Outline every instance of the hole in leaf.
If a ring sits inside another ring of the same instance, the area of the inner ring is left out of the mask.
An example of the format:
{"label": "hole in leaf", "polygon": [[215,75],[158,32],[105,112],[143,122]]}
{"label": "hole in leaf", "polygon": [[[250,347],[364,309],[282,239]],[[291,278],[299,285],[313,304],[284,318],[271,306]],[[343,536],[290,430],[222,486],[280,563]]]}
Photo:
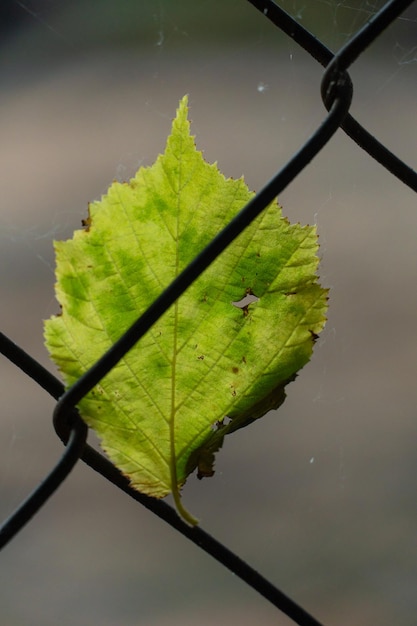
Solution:
{"label": "hole in leaf", "polygon": [[223,428],[231,423],[232,419],[227,416],[220,420],[218,420],[212,424],[212,430],[215,432]]}
{"label": "hole in leaf", "polygon": [[247,288],[245,296],[239,301],[233,302],[231,304],[236,307],[242,309],[244,315],[247,316],[248,314],[248,308],[251,303],[259,301],[259,298],[252,292],[251,288]]}

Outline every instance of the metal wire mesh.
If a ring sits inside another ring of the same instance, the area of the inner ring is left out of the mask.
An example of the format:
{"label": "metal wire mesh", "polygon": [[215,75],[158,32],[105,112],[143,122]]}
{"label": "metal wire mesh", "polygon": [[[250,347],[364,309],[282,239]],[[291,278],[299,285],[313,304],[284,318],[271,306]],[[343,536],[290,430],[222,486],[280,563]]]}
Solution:
{"label": "metal wire mesh", "polygon": [[335,55],[296,21],[271,0],[247,0],[278,28],[284,32],[326,68],[321,85],[321,95],[328,114],[310,138],[288,162],[190,264],[91,369],[66,392],[61,383],[5,335],[0,334],[0,350],[4,355],[57,400],[54,412],[54,428],[66,447],[61,459],[35,490],[4,523],[0,531],[0,548],[7,544],[44,504],[66,477],[80,458],[104,477],[164,520],[239,576],[298,624],[306,626],[320,623],[225,547],[199,528],[191,528],[181,521],[171,507],[165,503],[143,495],[131,489],[127,481],[113,465],[86,443],[87,428],[78,415],[75,406],[123,357],[225,248],[230,244],[311,161],[340,127],[354,141],[392,174],[413,190],[417,192],[417,174],[374,137],[349,114],[352,97],[353,86],[347,71],[352,64],[407,7],[412,4],[412,0],[391,0]]}

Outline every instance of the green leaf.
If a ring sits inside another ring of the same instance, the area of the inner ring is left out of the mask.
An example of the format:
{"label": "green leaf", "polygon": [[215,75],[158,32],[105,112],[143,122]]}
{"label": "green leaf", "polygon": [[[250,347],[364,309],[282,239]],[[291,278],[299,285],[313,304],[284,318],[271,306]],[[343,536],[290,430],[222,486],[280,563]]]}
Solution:
{"label": "green leaf", "polygon": [[[197,468],[199,477],[213,474],[214,453],[222,446],[224,435],[244,426],[284,402],[284,387],[310,359],[315,338],[324,325],[328,293],[317,283],[317,237],[315,227],[290,224],[274,202],[218,257],[111,372],[78,405],[84,421],[99,434],[104,451],[137,490],[159,498],[172,492],[179,512],[189,523],[197,523],[181,503],[180,490],[190,472]],[[114,182],[100,201],[89,204],[89,217],[69,241],[56,242],[56,294],[63,311],[45,322],[45,341],[51,356],[62,372],[69,387],[96,362],[185,267],[253,196],[243,180],[226,179],[214,164],[205,163],[190,134],[187,97],[182,99],[164,152],[150,168],[141,168],[129,183]]]}

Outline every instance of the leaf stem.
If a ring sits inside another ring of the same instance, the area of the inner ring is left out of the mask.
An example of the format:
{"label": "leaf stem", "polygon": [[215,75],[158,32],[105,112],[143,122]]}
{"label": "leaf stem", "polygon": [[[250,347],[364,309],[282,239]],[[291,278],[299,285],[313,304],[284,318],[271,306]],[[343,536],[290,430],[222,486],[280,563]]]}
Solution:
{"label": "leaf stem", "polygon": [[180,491],[177,485],[173,485],[172,492],[177,511],[184,521],[185,521],[192,526],[196,526],[200,521],[192,515],[184,506],[182,502]]}

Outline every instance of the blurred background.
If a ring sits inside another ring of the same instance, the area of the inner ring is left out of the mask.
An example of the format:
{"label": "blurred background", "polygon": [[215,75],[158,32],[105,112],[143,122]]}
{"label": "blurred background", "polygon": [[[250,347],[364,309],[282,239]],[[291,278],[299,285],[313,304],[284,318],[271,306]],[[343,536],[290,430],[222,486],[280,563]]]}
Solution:
{"label": "blurred background", "polygon": [[[287,389],[288,397],[282,408],[229,438],[217,459],[215,477],[200,482],[191,476],[184,491],[184,502],[210,532],[328,626],[416,625],[417,598],[416,419],[417,312],[416,195],[368,157],[341,131],[278,199],[290,220],[317,224],[321,243],[321,283],[330,289],[329,321],[316,346],[313,359]],[[208,162],[217,161],[225,176],[244,176],[250,188],[258,190],[306,140],[326,114],[320,98],[321,67],[244,0],[72,0],[3,0],[0,9],[0,329],[53,372],[43,344],[42,321],[55,312],[53,239],[68,239],[86,215],[88,201],[101,197],[113,179],[128,180],[140,165],[150,165],[163,149],[179,99],[189,93],[193,133]],[[134,626],[293,624],[213,560],[80,462],[64,484],[31,522],[2,552],[0,563],[0,619],[3,626]],[[417,12],[415,3],[350,69],[354,85],[352,114],[402,159],[416,167]],[[54,401],[4,358],[0,360],[0,514],[5,519],[48,472],[64,451],[50,424]],[[384,4],[377,0],[290,0],[278,3],[336,51]]]}

